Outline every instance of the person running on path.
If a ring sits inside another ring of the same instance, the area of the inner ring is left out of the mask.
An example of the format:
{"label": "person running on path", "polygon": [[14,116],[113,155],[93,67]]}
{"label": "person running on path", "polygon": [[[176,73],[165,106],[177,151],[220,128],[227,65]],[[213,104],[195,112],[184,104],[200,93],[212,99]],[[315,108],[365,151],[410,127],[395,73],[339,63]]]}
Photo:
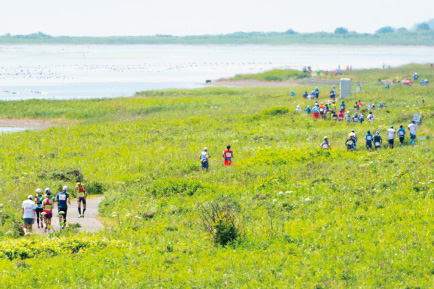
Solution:
{"label": "person running on path", "polygon": [[34,221],[36,217],[36,206],[34,201],[33,203],[33,196],[29,195],[27,200],[23,201],[22,206],[24,225],[23,227],[25,235],[27,235],[27,229],[31,234],[32,232],[32,227],[34,223]]}
{"label": "person running on path", "polygon": [[327,136],[324,136],[324,140],[320,145],[320,147],[327,150],[327,149],[331,149],[331,146],[329,141],[328,140]]}
{"label": "person running on path", "polygon": [[[42,200],[44,201],[47,197],[48,199],[48,193],[51,192],[50,188],[46,188],[45,191],[45,195],[44,195]],[[49,198],[54,202],[55,200],[55,196],[54,196],[50,194]]]}
{"label": "person running on path", "polygon": [[414,145],[415,144],[416,136],[416,132],[418,127],[415,121],[412,121],[412,123],[408,125],[408,128],[410,133],[411,145]]}
{"label": "person running on path", "polygon": [[371,124],[373,122],[375,118],[373,114],[372,115],[372,111],[370,111],[368,116],[367,119]]}
{"label": "person running on path", "polygon": [[68,207],[68,204],[71,205],[69,195],[67,192],[68,190],[68,186],[63,186],[63,191],[58,193],[56,196],[56,200],[58,205],[58,212],[60,216],[61,212],[63,212],[62,216],[63,220],[63,221],[61,224],[62,230],[66,224],[66,220]]}
{"label": "person running on path", "polygon": [[228,145],[226,150],[224,151],[223,152],[222,156],[224,159],[224,164],[226,167],[231,166],[231,161],[233,157],[233,153],[230,149],[231,147],[232,146]]}
{"label": "person running on path", "polygon": [[[81,179],[80,177],[77,181],[74,191],[74,196],[78,197],[77,198],[77,205],[79,214],[79,218],[84,218],[84,214],[86,210],[86,206],[87,188],[85,184],[82,184]],[[81,211],[81,202],[83,205],[83,211]]]}
{"label": "person running on path", "polygon": [[379,148],[380,148],[382,144],[382,139],[380,135],[379,136],[379,131],[376,131],[376,133],[374,137],[374,147],[376,152],[378,147]]}
{"label": "person running on path", "polygon": [[406,132],[404,128],[403,129],[403,125],[400,125],[400,129],[399,127],[398,132],[399,140],[402,147],[404,144],[404,140]]}
{"label": "person running on path", "polygon": [[367,147],[368,151],[371,151],[372,150],[372,146],[373,136],[368,129],[366,136],[365,134],[366,145],[366,149]]}
{"label": "person running on path", "polygon": [[353,135],[349,135],[351,136],[346,140],[345,145],[347,146],[347,150],[356,150],[356,141]]}
{"label": "person running on path", "polygon": [[209,159],[210,157],[208,153],[208,149],[206,146],[203,151],[200,155],[199,157],[201,161],[201,165],[202,171],[205,169],[207,173],[209,169]]}
{"label": "person running on path", "polygon": [[42,229],[43,227],[44,229],[43,223],[43,219],[41,213],[43,212],[42,205],[43,198],[42,193],[42,191],[39,187],[36,191],[37,195],[35,195],[36,212],[36,216],[38,228],[40,228],[40,224]]}
{"label": "person running on path", "polygon": [[394,139],[396,132],[393,127],[392,125],[387,131],[388,140],[389,146],[389,148],[393,149],[394,145]]}
{"label": "person running on path", "polygon": [[45,225],[45,231],[49,230],[49,226],[51,225],[52,213],[54,202],[51,198],[51,193],[48,188],[48,191],[45,198],[42,203],[44,217]]}

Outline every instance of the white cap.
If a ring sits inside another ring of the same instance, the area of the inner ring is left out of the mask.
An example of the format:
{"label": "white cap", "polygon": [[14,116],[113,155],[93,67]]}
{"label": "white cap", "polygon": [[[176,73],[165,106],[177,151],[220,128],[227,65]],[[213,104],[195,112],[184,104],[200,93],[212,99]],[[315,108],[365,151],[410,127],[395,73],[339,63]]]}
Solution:
{"label": "white cap", "polygon": [[350,131],[354,132],[356,130],[353,129]]}
{"label": "white cap", "polygon": [[46,188],[45,191],[45,193],[50,192],[50,188]]}
{"label": "white cap", "polygon": [[28,199],[33,199],[33,197],[34,196],[30,195],[29,194]]}
{"label": "white cap", "polygon": [[204,147],[204,151],[207,151],[209,149],[206,147]]}
{"label": "white cap", "polygon": [[68,186],[63,186],[63,191],[67,191],[68,190]]}
{"label": "white cap", "polygon": [[37,190],[36,188],[36,193],[41,194],[42,192],[42,191],[39,187]]}
{"label": "white cap", "polygon": [[327,139],[327,136],[324,136],[324,139]]}

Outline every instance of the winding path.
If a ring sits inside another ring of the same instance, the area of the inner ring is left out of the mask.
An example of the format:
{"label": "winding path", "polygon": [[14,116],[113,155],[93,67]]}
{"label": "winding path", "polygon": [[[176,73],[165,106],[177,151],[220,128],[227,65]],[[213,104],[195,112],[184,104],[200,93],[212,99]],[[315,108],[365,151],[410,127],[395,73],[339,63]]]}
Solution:
{"label": "winding path", "polygon": [[[87,207],[84,218],[78,218],[79,214],[78,213],[77,204],[77,200],[72,200],[70,205],[68,206],[67,219],[67,223],[78,223],[82,226],[79,229],[80,231],[95,232],[103,228],[103,224],[96,219],[96,217],[98,214],[98,204],[102,201],[103,197],[96,197],[87,199]],[[59,219],[55,217],[57,214],[57,205],[55,202],[53,213],[52,225],[54,225],[54,230],[59,230]],[[34,232],[43,233],[43,229],[38,229],[36,224],[33,225]]]}

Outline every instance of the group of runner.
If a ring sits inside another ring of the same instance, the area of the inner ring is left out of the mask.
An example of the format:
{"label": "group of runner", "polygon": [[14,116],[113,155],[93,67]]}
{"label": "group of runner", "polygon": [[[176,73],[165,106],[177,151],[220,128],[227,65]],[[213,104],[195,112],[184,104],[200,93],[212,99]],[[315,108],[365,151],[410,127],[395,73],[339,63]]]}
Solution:
{"label": "group of runner", "polygon": [[[208,149],[209,148],[205,147],[199,156],[199,158],[201,162],[201,167],[202,171],[206,170],[207,173],[209,169],[209,158],[211,157],[208,153]],[[231,146],[229,144],[226,149],[226,150],[223,151],[222,156],[224,160],[224,163],[225,167],[228,167],[232,165],[232,160],[234,157],[233,152],[229,149],[231,149]]]}
{"label": "group of runner", "polygon": [[[404,146],[406,131],[401,124],[397,132],[392,125],[387,131],[388,148],[394,149],[394,142],[396,133],[398,134],[400,145]],[[368,129],[364,138],[367,150],[371,151],[374,146],[375,151],[382,146],[383,141],[378,130],[373,136]],[[348,150],[356,150],[357,146],[358,139],[354,129],[352,129],[348,136],[348,139],[344,142]],[[414,145],[416,140],[416,132],[418,127],[415,121],[412,121],[408,126],[409,133],[410,137],[410,141],[411,145]],[[327,136],[324,136],[324,141],[320,145],[321,148],[326,149],[331,149],[331,146]]]}
{"label": "group of runner", "polygon": [[[69,194],[67,192],[69,188],[65,185],[62,190],[54,196],[51,192],[50,188],[45,188],[45,193],[43,196],[41,188],[36,189],[36,196],[29,195],[27,200],[23,201],[22,207],[24,223],[23,229],[25,234],[33,232],[33,225],[36,219],[38,228],[44,229],[44,232],[48,232],[50,228],[53,215],[54,203],[57,202],[58,213],[61,218],[60,226],[62,230],[66,226],[66,222],[68,207],[71,203]],[[86,209],[86,202],[87,190],[86,185],[78,181],[74,190],[74,194],[77,198],[78,206],[79,218],[84,218],[84,214]],[[83,211],[81,211],[81,202],[83,205]]]}

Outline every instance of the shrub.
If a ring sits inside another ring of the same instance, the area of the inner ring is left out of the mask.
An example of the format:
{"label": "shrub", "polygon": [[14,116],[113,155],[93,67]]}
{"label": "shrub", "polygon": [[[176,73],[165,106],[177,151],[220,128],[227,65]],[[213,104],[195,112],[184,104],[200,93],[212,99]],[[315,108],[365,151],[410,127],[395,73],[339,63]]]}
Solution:
{"label": "shrub", "polygon": [[104,188],[102,184],[98,182],[91,182],[87,184],[87,188],[89,196],[90,195],[99,195],[104,193]]}
{"label": "shrub", "polygon": [[228,206],[217,203],[210,202],[206,207],[201,207],[201,218],[205,231],[209,233],[215,246],[220,245],[225,246],[239,238],[241,230],[240,230],[236,220],[236,215],[232,209]]}

